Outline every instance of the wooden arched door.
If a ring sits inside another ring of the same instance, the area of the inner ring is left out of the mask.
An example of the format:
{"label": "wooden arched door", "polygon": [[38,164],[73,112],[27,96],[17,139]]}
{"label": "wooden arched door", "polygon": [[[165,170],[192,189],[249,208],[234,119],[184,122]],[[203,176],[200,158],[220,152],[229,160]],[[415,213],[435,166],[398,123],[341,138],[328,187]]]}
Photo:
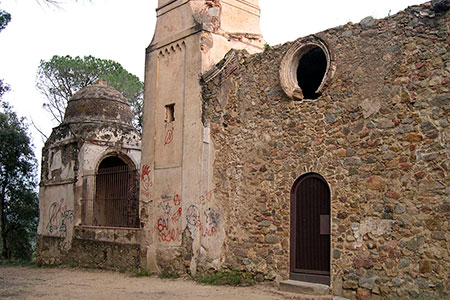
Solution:
{"label": "wooden arched door", "polygon": [[290,279],[325,284],[329,284],[330,278],[330,190],[326,181],[323,177],[315,173],[308,173],[298,178],[294,184],[291,191],[291,223],[290,246]]}

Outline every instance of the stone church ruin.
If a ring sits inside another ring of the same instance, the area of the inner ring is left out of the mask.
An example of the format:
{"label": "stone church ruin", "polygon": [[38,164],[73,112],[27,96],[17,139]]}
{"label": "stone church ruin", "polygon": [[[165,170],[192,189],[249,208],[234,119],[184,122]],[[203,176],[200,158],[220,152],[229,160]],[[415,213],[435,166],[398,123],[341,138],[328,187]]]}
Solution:
{"label": "stone church ruin", "polygon": [[129,106],[120,94],[102,83],[81,90],[69,103],[64,122],[55,129],[44,147],[40,195],[40,219],[38,231],[38,261],[45,263],[66,262],[111,269],[143,268],[152,272],[192,274],[234,269],[254,273],[256,281],[276,281],[290,291],[305,282],[320,284],[323,293],[354,299],[444,299],[449,296],[449,233],[450,225],[449,178],[450,20],[447,1],[435,1],[412,7],[383,19],[364,18],[358,25],[350,23],[274,47],[265,47],[259,26],[258,0],[158,0],[156,32],[146,52],[143,131],[142,140],[132,126]]}

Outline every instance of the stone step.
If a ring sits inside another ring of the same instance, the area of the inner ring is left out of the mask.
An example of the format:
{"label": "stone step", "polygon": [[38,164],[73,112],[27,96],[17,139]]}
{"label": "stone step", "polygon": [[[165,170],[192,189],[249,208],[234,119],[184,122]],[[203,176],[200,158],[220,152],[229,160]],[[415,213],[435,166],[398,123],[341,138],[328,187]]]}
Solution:
{"label": "stone step", "polygon": [[[286,280],[280,282],[280,290],[284,292],[294,293],[299,294],[306,296],[311,296],[314,298],[304,298],[307,299],[333,299],[333,296],[330,295],[330,287],[327,285],[315,283],[306,282],[293,280]],[[324,296],[322,297],[314,297],[315,296]]]}

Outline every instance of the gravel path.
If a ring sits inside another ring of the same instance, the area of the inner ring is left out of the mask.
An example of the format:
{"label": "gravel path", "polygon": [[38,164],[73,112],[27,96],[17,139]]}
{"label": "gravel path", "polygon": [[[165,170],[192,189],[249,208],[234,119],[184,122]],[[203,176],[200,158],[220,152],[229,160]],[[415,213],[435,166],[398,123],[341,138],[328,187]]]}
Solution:
{"label": "gravel path", "polygon": [[195,300],[208,299],[229,300],[252,299],[263,300],[288,299],[287,295],[279,293],[275,287],[264,285],[258,285],[250,287],[243,287],[213,286],[201,285],[187,279],[160,279],[154,276],[137,278],[130,275],[107,271],[63,268],[39,268],[18,266],[0,266],[0,299],[7,300],[28,300],[35,299],[58,300],[62,299],[81,300],[137,300],[170,299]]}

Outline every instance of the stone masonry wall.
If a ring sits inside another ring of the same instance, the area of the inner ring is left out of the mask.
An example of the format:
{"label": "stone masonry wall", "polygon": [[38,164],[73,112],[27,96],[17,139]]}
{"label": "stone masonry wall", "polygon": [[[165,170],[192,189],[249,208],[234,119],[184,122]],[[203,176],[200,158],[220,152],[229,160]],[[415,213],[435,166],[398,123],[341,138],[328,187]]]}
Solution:
{"label": "stone masonry wall", "polygon": [[263,53],[250,56],[242,52],[233,52],[237,56],[226,66],[219,62],[217,69],[224,67],[220,74],[203,85],[203,120],[209,126],[215,150],[214,168],[215,198],[224,209],[226,237],[223,252],[226,267],[254,271],[257,280],[287,280],[289,270],[290,190],[297,177],[308,172],[317,172],[327,180],[331,189],[331,257],[331,288],[333,293],[354,299],[443,299],[449,296],[450,257],[449,252],[450,229],[449,172],[450,165],[448,143],[450,136],[449,118],[450,78],[449,30],[450,12],[433,12],[429,2],[381,20],[366,18],[359,24],[348,24],[316,34],[328,45],[333,55],[336,71],[329,85],[318,100],[293,101],[285,95],[280,85],[279,66],[291,43],[269,48]]}
{"label": "stone masonry wall", "polygon": [[131,232],[127,232],[127,230],[118,230],[123,232],[122,234],[101,228],[94,230],[79,228],[75,228],[75,233],[69,249],[62,253],[61,249],[64,245],[64,238],[38,235],[38,246],[37,261],[41,264],[47,265],[52,264],[65,264],[91,268],[119,270],[137,270],[140,266],[140,247],[138,237],[139,231]]}

